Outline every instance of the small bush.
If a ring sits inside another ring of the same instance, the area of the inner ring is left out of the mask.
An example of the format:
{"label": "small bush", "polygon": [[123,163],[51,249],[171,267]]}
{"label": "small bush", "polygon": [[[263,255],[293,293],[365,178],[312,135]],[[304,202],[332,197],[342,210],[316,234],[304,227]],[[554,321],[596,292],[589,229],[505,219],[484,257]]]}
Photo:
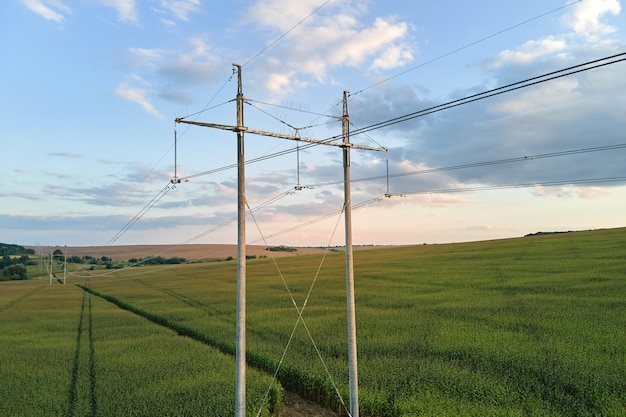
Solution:
{"label": "small bush", "polygon": [[16,263],[18,264],[11,265],[3,269],[2,272],[3,277],[8,280],[25,280],[27,277],[27,273],[26,266],[20,263]]}

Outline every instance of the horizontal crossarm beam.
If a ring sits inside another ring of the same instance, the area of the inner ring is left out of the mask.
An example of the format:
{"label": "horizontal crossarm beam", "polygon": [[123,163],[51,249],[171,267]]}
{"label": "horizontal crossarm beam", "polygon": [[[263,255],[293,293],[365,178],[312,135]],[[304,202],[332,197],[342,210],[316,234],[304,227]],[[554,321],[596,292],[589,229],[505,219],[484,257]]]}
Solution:
{"label": "horizontal crossarm beam", "polygon": [[328,140],[323,140],[279,133],[241,127],[226,125],[193,121],[190,121],[179,118],[174,120],[178,123],[182,123],[225,130],[233,131],[235,132],[240,131],[261,136],[271,137],[304,142],[322,145],[341,147],[348,147],[361,150],[381,151],[384,152],[388,149],[381,147],[373,147],[367,146]]}

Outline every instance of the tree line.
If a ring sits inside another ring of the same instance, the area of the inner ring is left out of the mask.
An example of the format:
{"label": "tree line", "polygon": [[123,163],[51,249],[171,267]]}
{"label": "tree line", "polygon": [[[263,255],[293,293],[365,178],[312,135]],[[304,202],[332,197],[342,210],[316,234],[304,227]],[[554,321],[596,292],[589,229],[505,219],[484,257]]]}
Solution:
{"label": "tree line", "polygon": [[23,280],[27,278],[27,267],[25,266],[36,263],[30,259],[29,254],[35,254],[34,250],[25,248],[23,246],[12,244],[0,243],[0,254],[2,257],[0,260],[0,272],[1,270],[0,280]]}

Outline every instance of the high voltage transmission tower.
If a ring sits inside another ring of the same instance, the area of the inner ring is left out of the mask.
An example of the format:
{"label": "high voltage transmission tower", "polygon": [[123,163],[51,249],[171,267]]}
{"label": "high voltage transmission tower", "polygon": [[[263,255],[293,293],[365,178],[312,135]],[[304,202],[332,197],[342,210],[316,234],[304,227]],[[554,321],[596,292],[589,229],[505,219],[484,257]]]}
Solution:
{"label": "high voltage transmission tower", "polygon": [[[241,66],[233,63],[234,69],[237,73],[237,94],[236,101],[237,125],[235,126],[184,120],[184,118],[176,118],[174,122],[232,131],[237,133],[238,200],[238,231],[237,286],[236,355],[236,417],[246,417],[245,402],[245,358],[246,354],[245,333],[246,293],[246,246],[245,213],[246,204],[245,185],[244,133],[323,145],[342,147],[343,155],[344,185],[345,250],[348,339],[349,382],[350,386],[350,416],[359,417],[355,308],[352,238],[352,212],[350,181],[350,148],[387,152],[386,148],[380,148],[358,145],[350,143],[349,130],[349,119],[347,101],[349,91],[343,91],[342,141],[321,140],[254,129],[244,126],[243,104],[245,99],[242,90],[242,81]],[[175,175],[172,183],[181,182]]]}

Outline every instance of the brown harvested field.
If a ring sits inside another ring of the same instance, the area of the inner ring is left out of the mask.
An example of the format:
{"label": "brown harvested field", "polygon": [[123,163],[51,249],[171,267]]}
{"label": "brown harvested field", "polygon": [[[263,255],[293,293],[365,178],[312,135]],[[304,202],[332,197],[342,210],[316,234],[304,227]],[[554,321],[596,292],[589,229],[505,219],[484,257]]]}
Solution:
{"label": "brown harvested field", "polygon": [[[187,245],[142,245],[108,246],[61,247],[27,246],[39,253],[40,249],[45,256],[56,249],[60,249],[68,256],[91,256],[97,258],[104,256],[108,257],[115,261],[126,261],[131,258],[144,258],[152,256],[161,256],[165,258],[178,257],[185,258],[189,260],[212,259],[224,259],[230,257],[237,258],[237,245],[231,244],[191,244]],[[254,255],[258,257],[264,255],[278,257],[323,253],[323,248],[298,247],[296,252],[267,251],[265,246],[259,245],[247,245],[246,254],[250,256]]]}

